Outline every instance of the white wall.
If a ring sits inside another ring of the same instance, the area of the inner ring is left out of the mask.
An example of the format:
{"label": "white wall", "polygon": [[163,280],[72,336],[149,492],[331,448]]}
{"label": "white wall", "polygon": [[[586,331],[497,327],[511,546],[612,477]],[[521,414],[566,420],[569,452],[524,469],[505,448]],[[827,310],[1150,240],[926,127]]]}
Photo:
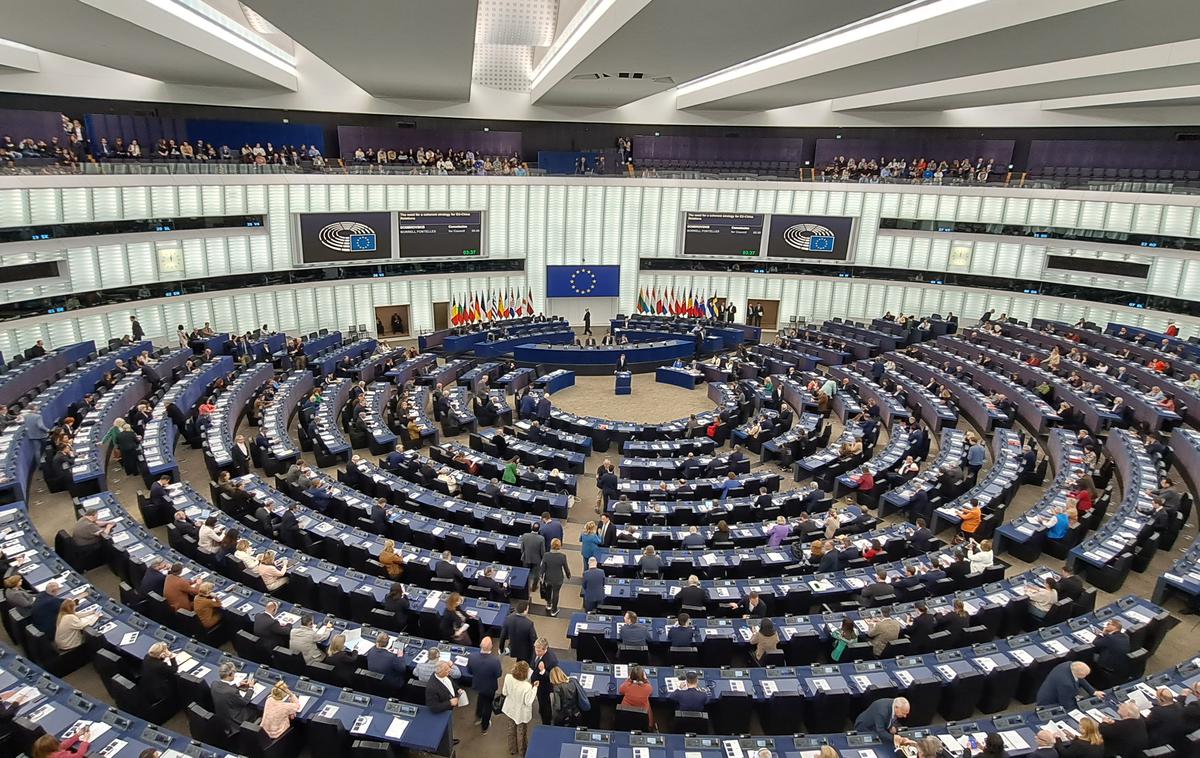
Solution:
{"label": "white wall", "polygon": [[[367,210],[486,210],[486,253],[491,258],[524,258],[527,274],[391,279],[324,282],[295,289],[257,289],[139,304],[149,336],[172,334],[175,324],[209,320],[225,329],[265,322],[300,330],[371,322],[374,305],[411,304],[415,327],[433,323],[428,303],[458,294],[512,288],[531,289],[538,308],[545,307],[545,266],[557,264],[620,265],[621,295],[612,312],[634,310],[639,288],[674,283],[675,288],[731,297],[742,313],[746,297],[785,297],[781,317],[810,312],[863,317],[898,307],[894,301],[921,303],[952,288],[776,276],[712,273],[644,274],[638,270],[641,258],[676,256],[681,214],[684,210],[847,215],[859,218],[853,261],[856,266],[980,274],[1032,282],[1050,281],[1200,300],[1200,255],[1190,252],[1013,238],[878,231],[880,217],[1083,226],[1119,234],[1139,232],[1200,238],[1200,197],[1071,191],[715,181],[595,180],[565,178],[157,175],[0,177],[0,227],[178,215],[265,214],[266,228],[119,236],[99,242],[80,238],[67,247],[54,241],[0,245],[0,265],[14,265],[42,256],[66,258],[70,278],[48,287],[0,289],[0,298],[17,300],[142,283],[292,269],[292,213],[312,211]],[[123,334],[130,305],[0,323],[0,350],[8,354],[40,337],[52,344]],[[1150,279],[1134,282],[1044,271],[1045,253],[1067,249],[1150,263]],[[1014,304],[997,310],[1049,308],[1050,298],[963,290],[978,295],[951,309],[973,318],[984,311],[980,297]],[[1172,314],[1064,301],[1063,313],[1082,308],[1150,327],[1162,326]],[[168,247],[182,250],[183,271],[163,271],[159,251]],[[956,264],[949,252],[968,247],[967,264]],[[1182,319],[1184,335],[1197,333],[1196,326]],[[904,310],[928,312],[933,308],[903,306]]]}

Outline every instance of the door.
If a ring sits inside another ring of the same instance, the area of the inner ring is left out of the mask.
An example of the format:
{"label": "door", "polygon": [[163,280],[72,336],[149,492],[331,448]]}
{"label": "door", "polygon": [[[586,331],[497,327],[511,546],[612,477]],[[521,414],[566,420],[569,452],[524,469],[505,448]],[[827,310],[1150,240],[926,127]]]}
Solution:
{"label": "door", "polygon": [[747,307],[754,306],[761,306],[763,310],[760,326],[764,329],[772,330],[777,329],[779,306],[779,300],[748,299],[747,303]]}
{"label": "door", "polygon": [[375,307],[377,336],[382,337],[397,338],[410,336],[411,328],[410,309],[408,305],[389,305]]}
{"label": "door", "polygon": [[448,328],[449,324],[449,319],[448,314],[449,306],[449,302],[433,302],[434,327],[435,331],[439,331]]}

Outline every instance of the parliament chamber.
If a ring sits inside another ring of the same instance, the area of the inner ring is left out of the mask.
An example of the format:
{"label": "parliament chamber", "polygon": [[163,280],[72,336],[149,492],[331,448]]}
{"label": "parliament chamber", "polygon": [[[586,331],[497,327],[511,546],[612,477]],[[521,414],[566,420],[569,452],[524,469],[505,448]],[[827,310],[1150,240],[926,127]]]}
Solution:
{"label": "parliament chamber", "polygon": [[1200,758],[1200,185],[1191,53],[1200,6],[1179,0],[801,3],[704,0],[366,0],[352,8],[270,0],[66,0],[19,9],[0,36],[0,483],[0,755],[36,758],[517,756],[565,758]]}

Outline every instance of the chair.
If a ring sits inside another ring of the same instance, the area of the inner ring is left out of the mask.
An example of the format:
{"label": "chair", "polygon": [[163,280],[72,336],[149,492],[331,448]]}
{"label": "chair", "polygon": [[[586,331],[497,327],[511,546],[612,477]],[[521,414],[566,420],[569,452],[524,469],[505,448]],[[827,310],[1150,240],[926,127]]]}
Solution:
{"label": "chair", "polygon": [[985,682],[985,678],[981,672],[974,671],[966,673],[961,673],[944,686],[941,701],[938,712],[947,720],[960,720],[968,718],[974,711],[982,695]]}
{"label": "chair", "polygon": [[214,714],[195,703],[191,703],[185,711],[189,727],[189,732],[194,740],[227,750],[232,750],[236,747],[216,722]]}
{"label": "chair", "polygon": [[752,715],[753,703],[751,696],[746,692],[732,693],[723,694],[710,708],[711,721],[717,734],[733,734],[744,733]]}
{"label": "chair", "polygon": [[619,704],[616,708],[613,729],[620,732],[647,731],[649,727],[649,717],[647,712],[641,709]]}
{"label": "chair", "polygon": [[345,752],[349,747],[348,735],[342,723],[338,720],[320,716],[316,716],[308,720],[304,732],[307,745],[311,755],[328,756],[336,756]]}
{"label": "chair", "polygon": [[675,733],[696,734],[711,734],[711,726],[709,714],[702,711],[683,711],[677,710],[674,714],[674,722],[671,731]]}

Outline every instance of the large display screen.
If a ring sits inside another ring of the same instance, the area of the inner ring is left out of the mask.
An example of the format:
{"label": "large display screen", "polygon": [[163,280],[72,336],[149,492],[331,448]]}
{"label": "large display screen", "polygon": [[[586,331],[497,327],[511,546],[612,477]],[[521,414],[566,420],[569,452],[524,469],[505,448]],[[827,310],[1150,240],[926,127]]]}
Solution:
{"label": "large display screen", "polygon": [[409,258],[482,256],[482,211],[450,212],[401,211],[397,213],[400,257]]}
{"label": "large display screen", "polygon": [[299,243],[301,263],[353,263],[392,258],[391,214],[386,212],[347,212],[343,213],[311,213],[299,214]]}
{"label": "large display screen", "polygon": [[763,218],[760,214],[713,213],[685,212],[682,254],[691,255],[740,257],[753,257],[759,255],[762,241]]}
{"label": "large display screen", "polygon": [[546,296],[551,298],[598,297],[620,297],[620,265],[584,265],[551,265],[546,267]]}
{"label": "large display screen", "polygon": [[767,258],[782,258],[837,260],[848,260],[854,219],[850,217],[839,217],[796,215],[772,215],[770,219],[767,247]]}

